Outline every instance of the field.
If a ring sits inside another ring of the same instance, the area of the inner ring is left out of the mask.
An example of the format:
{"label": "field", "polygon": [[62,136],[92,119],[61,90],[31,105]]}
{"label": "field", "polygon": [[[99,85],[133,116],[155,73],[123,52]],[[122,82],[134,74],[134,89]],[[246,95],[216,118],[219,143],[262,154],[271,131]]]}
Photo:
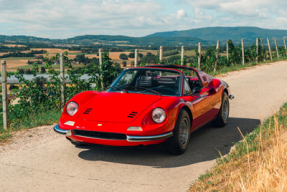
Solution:
{"label": "field", "polygon": [[3,46],[10,47],[26,47],[26,45],[10,44],[2,44]]}
{"label": "field", "polygon": [[[8,58],[2,59],[7,61],[7,65],[8,71],[17,71],[17,68],[26,69],[32,69],[32,65],[26,65],[27,61],[33,59],[33,57],[12,57]],[[45,50],[49,52],[49,57],[56,56],[56,54],[60,53],[64,53],[66,51],[69,53],[68,56],[69,59],[75,59],[77,55],[83,53],[80,51],[69,51],[68,49],[50,48],[38,48],[36,49],[32,49],[24,51],[21,52],[24,53],[28,53],[32,50]],[[110,52],[109,55],[113,62],[117,62],[118,63],[124,68],[122,63],[124,61],[128,62],[126,67],[131,67],[131,64],[133,60],[134,62],[134,58],[128,58],[128,60],[122,60],[118,57],[123,53],[129,55],[130,52],[125,51],[127,52]],[[139,49],[139,53],[145,55],[149,52],[156,55],[158,52],[158,50],[149,50]],[[185,51],[185,55],[188,57],[193,56],[195,56],[195,51],[193,50],[191,51]],[[91,54],[85,53],[85,56],[91,59],[92,58],[98,58],[97,54],[93,53]],[[45,54],[35,54],[35,56],[39,56],[40,55],[45,56]],[[60,66],[56,66],[53,68],[58,69],[59,67]],[[0,53],[0,56],[4,54],[8,54],[6,53]],[[165,59],[169,57],[164,57],[164,59]],[[179,55],[181,54],[176,54]]]}
{"label": "field", "polygon": [[[27,61],[33,59],[33,57],[10,57],[8,58],[3,59],[5,58],[1,59],[3,60],[6,60],[7,67],[7,71],[17,71],[17,68],[23,66],[27,65]],[[1,68],[0,70],[1,72]]]}

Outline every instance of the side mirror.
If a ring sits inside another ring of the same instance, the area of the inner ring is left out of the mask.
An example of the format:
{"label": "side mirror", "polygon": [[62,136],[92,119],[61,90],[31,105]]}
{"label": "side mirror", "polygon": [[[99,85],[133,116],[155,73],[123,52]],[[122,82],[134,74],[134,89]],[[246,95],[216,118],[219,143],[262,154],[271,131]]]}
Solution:
{"label": "side mirror", "polygon": [[199,93],[201,92],[202,88],[198,87],[196,87],[192,90],[192,94]]}

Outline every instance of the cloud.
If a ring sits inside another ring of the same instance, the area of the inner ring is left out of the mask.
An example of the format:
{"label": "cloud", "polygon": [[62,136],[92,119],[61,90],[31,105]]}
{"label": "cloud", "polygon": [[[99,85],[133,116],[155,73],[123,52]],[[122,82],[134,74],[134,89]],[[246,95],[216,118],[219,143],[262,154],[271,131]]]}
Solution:
{"label": "cloud", "polygon": [[168,1],[158,0],[58,0],[51,0],[47,1],[43,0],[0,0],[0,34],[11,35],[29,35],[53,38],[65,38],[79,35],[92,34],[142,36],[161,31],[184,30],[194,28],[214,26],[256,26],[266,28],[273,28],[286,29],[287,23],[286,19],[287,15],[286,11],[287,5],[286,0],[215,0],[172,0]]}
{"label": "cloud", "polygon": [[187,16],[186,12],[182,9],[181,9],[177,11],[177,19],[180,20],[185,17],[187,17]]}

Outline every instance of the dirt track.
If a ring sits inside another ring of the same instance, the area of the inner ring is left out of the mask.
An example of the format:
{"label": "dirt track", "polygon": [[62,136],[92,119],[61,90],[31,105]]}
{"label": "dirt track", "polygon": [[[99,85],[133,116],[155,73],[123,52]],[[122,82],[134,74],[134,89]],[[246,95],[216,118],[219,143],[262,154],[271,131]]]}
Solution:
{"label": "dirt track", "polygon": [[[255,67],[255,68],[233,73],[221,78],[227,81],[231,88],[232,92],[235,96],[235,100],[231,101],[231,109],[229,125],[222,129],[216,129],[208,125],[191,134],[191,141],[187,152],[181,156],[171,156],[165,153],[162,145],[141,148],[135,147],[131,148],[125,147],[91,146],[83,148],[74,147],[62,136],[53,133],[52,126],[45,127],[17,133],[19,139],[15,139],[16,143],[11,143],[0,147],[0,191],[138,191],[186,191],[192,182],[201,174],[214,165],[219,149],[223,155],[228,153],[233,143],[241,140],[240,134],[237,129],[238,126],[244,133],[250,132],[260,123],[260,119],[263,119],[272,114],[271,109],[276,110],[287,100],[287,62],[278,62],[273,64]],[[43,140],[44,135],[48,135]]]}

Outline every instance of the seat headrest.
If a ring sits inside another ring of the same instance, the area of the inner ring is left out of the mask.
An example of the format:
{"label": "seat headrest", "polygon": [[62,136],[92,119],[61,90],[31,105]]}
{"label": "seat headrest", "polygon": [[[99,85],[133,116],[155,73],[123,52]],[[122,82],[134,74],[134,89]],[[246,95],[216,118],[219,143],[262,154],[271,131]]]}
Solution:
{"label": "seat headrest", "polygon": [[137,86],[142,87],[151,87],[152,85],[152,76],[140,76],[137,81]]}

